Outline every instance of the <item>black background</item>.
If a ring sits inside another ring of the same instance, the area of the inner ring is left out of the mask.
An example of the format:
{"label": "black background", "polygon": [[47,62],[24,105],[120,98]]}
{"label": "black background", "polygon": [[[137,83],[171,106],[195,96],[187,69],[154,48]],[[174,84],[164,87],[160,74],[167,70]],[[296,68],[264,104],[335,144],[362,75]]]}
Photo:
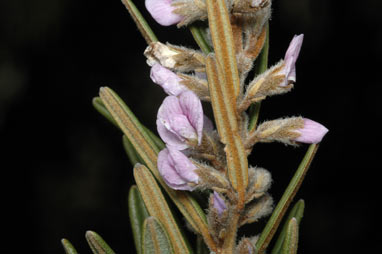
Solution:
{"label": "black background", "polygon": [[[133,253],[133,246],[126,206],[126,197],[129,186],[133,183],[132,170],[121,144],[121,134],[92,108],[91,99],[97,95],[100,86],[109,86],[119,93],[145,125],[155,130],[156,112],[165,95],[149,78],[149,68],[142,53],[146,45],[120,1],[60,0],[1,0],[0,5],[0,127],[2,148],[0,165],[2,176],[2,232],[6,235],[1,244],[1,253],[63,253],[60,243],[60,238],[67,237],[81,253],[90,253],[84,237],[86,230],[93,230],[101,234],[117,253]],[[297,82],[293,91],[287,95],[270,98],[262,104],[261,120],[302,114],[323,124],[331,130],[320,146],[317,156],[297,197],[306,200],[306,211],[301,230],[300,253],[376,253],[380,234],[377,227],[379,195],[379,153],[381,111],[380,107],[381,87],[379,76],[382,43],[380,11],[382,6],[381,1],[275,0],[270,29],[270,64],[276,63],[283,56],[293,34],[305,33],[305,39],[297,66]],[[272,172],[274,180],[271,192],[277,201],[307,147],[292,148],[279,144],[264,144],[256,147],[250,163],[267,168]],[[142,1],[136,1],[161,41],[195,47],[187,30],[156,25],[145,10]]]}

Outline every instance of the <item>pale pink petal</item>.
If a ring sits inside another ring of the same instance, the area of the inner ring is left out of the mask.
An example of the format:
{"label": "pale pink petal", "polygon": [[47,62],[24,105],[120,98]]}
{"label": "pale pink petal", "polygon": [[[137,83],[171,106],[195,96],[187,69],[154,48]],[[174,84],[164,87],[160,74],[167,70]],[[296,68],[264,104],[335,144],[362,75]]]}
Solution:
{"label": "pale pink petal", "polygon": [[173,0],[146,0],[145,5],[147,9],[153,18],[160,24],[164,26],[168,26],[179,23],[183,18],[177,14],[173,13],[174,8],[171,4]]}
{"label": "pale pink petal", "polygon": [[192,140],[197,140],[198,136],[194,128],[190,123],[188,119],[185,115],[174,115],[169,119],[171,128],[176,134],[185,139]]}
{"label": "pale pink petal", "polygon": [[153,82],[161,86],[167,94],[177,96],[181,93],[188,90],[185,86],[180,83],[182,79],[177,75],[175,73],[164,67],[158,63],[157,63],[153,65],[151,69],[150,76]]}
{"label": "pale pink petal", "polygon": [[219,215],[225,210],[227,209],[227,207],[224,201],[217,192],[214,191],[213,196],[213,205],[215,209],[216,209]]}
{"label": "pale pink petal", "polygon": [[167,96],[164,100],[158,111],[157,117],[167,129],[171,129],[170,122],[169,120],[172,116],[177,115],[182,115],[183,111],[180,105],[179,100],[176,96]]}
{"label": "pale pink petal", "polygon": [[173,147],[178,150],[183,150],[188,148],[189,147],[187,144],[184,139],[182,139],[177,135],[166,128],[158,118],[156,122],[157,126],[157,130],[162,140],[169,146]]}
{"label": "pale pink petal", "polygon": [[304,127],[296,131],[300,134],[301,134],[297,139],[296,137],[295,141],[304,143],[313,144],[320,143],[323,138],[328,131],[328,129],[324,126],[319,123],[309,119],[305,118],[304,119]]}
{"label": "pale pink petal", "polygon": [[186,182],[176,171],[171,162],[173,162],[169,160],[169,150],[167,149],[163,149],[163,150],[159,152],[157,162],[158,170],[162,177],[170,187],[178,185],[184,185]]}
{"label": "pale pink petal", "polygon": [[169,147],[168,150],[169,150],[169,154],[171,158],[173,165],[178,174],[187,182],[198,183],[199,177],[194,171],[198,168],[183,154],[183,153],[175,149]]}
{"label": "pale pink petal", "polygon": [[291,42],[285,55],[284,61],[285,65],[283,72],[284,73],[286,77],[285,81],[282,85],[282,86],[286,86],[289,82],[295,82],[296,80],[296,70],[295,65],[299,55],[303,40],[304,36],[303,34],[299,35],[295,35]]}
{"label": "pale pink petal", "polygon": [[186,115],[191,124],[195,129],[197,133],[198,139],[198,143],[200,144],[202,137],[203,126],[203,122],[204,118],[202,105],[200,99],[191,91],[187,91],[180,94],[179,99],[180,106],[183,110],[183,114]]}

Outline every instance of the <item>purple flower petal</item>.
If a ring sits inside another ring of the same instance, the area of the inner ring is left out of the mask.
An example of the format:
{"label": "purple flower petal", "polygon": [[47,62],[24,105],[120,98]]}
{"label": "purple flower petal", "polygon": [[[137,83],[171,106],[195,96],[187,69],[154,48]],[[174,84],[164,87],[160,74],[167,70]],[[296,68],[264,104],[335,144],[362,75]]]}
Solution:
{"label": "purple flower petal", "polygon": [[214,130],[214,126],[211,120],[205,115],[203,117],[203,130],[208,132],[212,132]]}
{"label": "purple flower petal", "polygon": [[157,63],[153,65],[151,69],[150,76],[153,82],[161,86],[167,94],[177,96],[181,93],[185,91],[188,91],[187,87],[186,87],[180,83],[182,79],[177,75],[175,73],[164,67],[158,63]]}
{"label": "purple flower petal", "polygon": [[217,192],[214,191],[213,196],[213,205],[214,207],[217,211],[220,216],[222,212],[227,209],[227,207],[224,201]]}
{"label": "purple flower petal", "polygon": [[199,178],[197,174],[194,171],[196,168],[188,158],[184,154],[180,152],[175,149],[170,148],[166,148],[161,151],[158,155],[157,165],[159,172],[166,183],[170,187],[177,190],[194,190],[188,183],[197,183]]}
{"label": "purple flower petal", "polygon": [[296,71],[295,64],[298,58],[302,44],[304,36],[303,34],[299,35],[295,35],[290,44],[285,55],[284,61],[285,65],[283,72],[285,74],[286,78],[282,86],[286,86],[290,82],[295,82],[296,80]]}
{"label": "purple flower petal", "polygon": [[188,148],[189,147],[187,143],[178,136],[172,132],[167,129],[161,122],[162,121],[157,120],[156,122],[157,126],[157,130],[161,138],[167,145],[168,146],[170,146],[178,150],[183,150]]}
{"label": "purple flower petal", "polygon": [[200,144],[202,138],[203,126],[203,122],[204,118],[202,105],[200,99],[191,91],[187,91],[180,94],[179,98],[179,102],[185,116],[187,116],[187,117],[191,124],[195,129],[197,133],[198,139],[198,144]]}
{"label": "purple flower petal", "polygon": [[309,119],[305,118],[304,119],[304,127],[296,131],[301,134],[298,138],[295,139],[295,141],[304,143],[313,144],[320,143],[323,138],[328,131],[328,129],[324,126],[319,123]]}
{"label": "purple flower petal", "polygon": [[183,17],[173,13],[174,8],[171,4],[173,0],[146,0],[145,5],[147,9],[151,15],[159,24],[164,26],[168,26],[179,23],[183,18]]}

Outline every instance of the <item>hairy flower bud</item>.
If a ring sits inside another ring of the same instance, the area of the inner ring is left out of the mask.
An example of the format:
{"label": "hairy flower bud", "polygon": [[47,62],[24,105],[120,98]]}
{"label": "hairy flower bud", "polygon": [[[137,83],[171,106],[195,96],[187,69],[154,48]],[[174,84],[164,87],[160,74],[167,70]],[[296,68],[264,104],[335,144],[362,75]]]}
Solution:
{"label": "hairy flower bud", "polygon": [[183,18],[183,17],[173,12],[175,8],[172,5],[172,0],[146,0],[145,5],[147,9],[151,15],[160,25],[167,26],[173,25],[179,23]]}
{"label": "hairy flower bud", "polygon": [[158,110],[157,121],[157,129],[160,136],[166,144],[179,150],[183,150],[191,146],[195,146],[201,143],[203,128],[204,117],[201,102],[197,96],[192,91],[187,91],[180,94],[178,97],[174,96],[167,96]]}
{"label": "hairy flower bud", "polygon": [[213,196],[213,206],[217,211],[220,216],[227,208],[227,207],[224,201],[216,191],[214,191]]}
{"label": "hairy flower bud", "polygon": [[173,189],[180,190],[187,190],[192,191],[194,188],[191,183],[195,184],[198,183],[199,178],[197,174],[194,172],[197,168],[183,153],[175,149],[169,147],[162,150],[158,155],[157,165],[160,173],[167,185]]}
{"label": "hairy flower bud", "polygon": [[151,69],[150,76],[153,82],[161,86],[167,94],[175,96],[177,96],[181,93],[185,91],[188,91],[187,87],[181,84],[182,79],[177,75],[173,72],[157,63],[153,65]]}
{"label": "hairy flower bud", "polygon": [[321,141],[328,131],[328,129],[324,126],[319,123],[309,119],[305,118],[303,118],[304,124],[303,128],[297,130],[297,132],[301,135],[294,140],[298,142],[313,144],[321,142]]}

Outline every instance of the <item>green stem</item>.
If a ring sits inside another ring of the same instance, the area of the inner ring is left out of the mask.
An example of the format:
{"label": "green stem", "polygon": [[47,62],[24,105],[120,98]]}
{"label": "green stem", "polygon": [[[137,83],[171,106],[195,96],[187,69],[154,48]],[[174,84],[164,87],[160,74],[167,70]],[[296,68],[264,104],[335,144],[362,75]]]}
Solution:
{"label": "green stem", "polygon": [[256,244],[256,248],[259,254],[263,253],[266,248],[270,242],[282,219],[291,202],[299,189],[303,180],[314,157],[318,148],[318,144],[311,144],[308,149],[306,153],[288,186],[267,223],[258,240]]}
{"label": "green stem", "polygon": [[[269,23],[267,23],[266,26],[266,40],[265,40],[263,48],[260,54],[256,60],[255,67],[255,74],[258,75],[266,71],[268,67],[269,44]],[[261,105],[261,102],[259,102],[254,104],[250,107],[249,120],[249,131],[253,130],[256,126],[259,118],[259,114]]]}
{"label": "green stem", "polygon": [[207,54],[213,51],[212,50],[205,37],[205,35],[201,29],[201,27],[196,25],[191,25],[190,28],[190,30],[196,42],[202,51],[206,54]]}

